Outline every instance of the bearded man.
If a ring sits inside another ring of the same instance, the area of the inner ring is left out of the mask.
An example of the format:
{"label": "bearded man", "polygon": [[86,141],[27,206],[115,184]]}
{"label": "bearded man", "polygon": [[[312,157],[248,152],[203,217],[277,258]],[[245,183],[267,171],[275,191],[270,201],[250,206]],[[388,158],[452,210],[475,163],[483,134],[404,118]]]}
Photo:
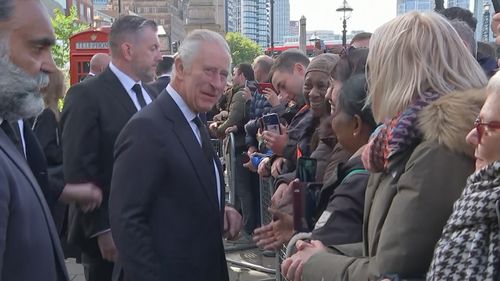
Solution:
{"label": "bearded man", "polygon": [[45,108],[39,90],[48,84],[48,74],[54,71],[55,67],[50,50],[55,41],[54,33],[47,10],[39,0],[2,0],[0,4],[0,201],[0,280],[7,281],[14,280],[18,281],[39,280],[45,281],[68,280],[64,259],[55,227],[43,194],[23,154],[29,149],[21,135],[17,134],[17,120],[33,117],[40,113]]}

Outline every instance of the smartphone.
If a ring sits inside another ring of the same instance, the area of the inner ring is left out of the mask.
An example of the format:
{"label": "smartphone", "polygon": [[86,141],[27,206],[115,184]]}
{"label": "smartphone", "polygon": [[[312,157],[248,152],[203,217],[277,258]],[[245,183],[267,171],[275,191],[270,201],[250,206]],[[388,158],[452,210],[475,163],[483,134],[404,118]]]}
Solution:
{"label": "smartphone", "polygon": [[272,113],[262,116],[262,126],[264,130],[276,133],[277,134],[281,134],[279,118],[277,114],[275,113]]}
{"label": "smartphone", "polygon": [[315,182],[317,164],[317,160],[312,158],[305,157],[301,157],[297,159],[296,178],[297,178],[302,182]]}
{"label": "smartphone", "polygon": [[294,230],[298,232],[309,232],[309,229],[306,217],[306,202],[307,184],[304,182],[296,181],[292,181],[291,186],[293,193],[293,220]]}
{"label": "smartphone", "polygon": [[252,95],[258,90],[258,82],[256,81],[251,81],[247,80],[245,83],[245,87],[247,87],[250,91]]}
{"label": "smartphone", "polygon": [[258,89],[261,94],[263,94],[265,89],[268,88],[272,89],[274,92],[278,93],[274,88],[272,84],[273,83],[258,83]]}
{"label": "smartphone", "polygon": [[500,11],[500,0],[492,0],[492,2],[494,9],[495,13],[499,13]]}

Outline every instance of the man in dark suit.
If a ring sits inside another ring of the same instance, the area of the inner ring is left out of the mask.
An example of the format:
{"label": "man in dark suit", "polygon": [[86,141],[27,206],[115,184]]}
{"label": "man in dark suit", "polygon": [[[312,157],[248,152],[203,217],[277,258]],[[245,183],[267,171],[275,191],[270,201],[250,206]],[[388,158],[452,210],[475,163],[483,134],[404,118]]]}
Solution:
{"label": "man in dark suit", "polygon": [[108,54],[102,53],[98,53],[94,55],[93,55],[89,63],[89,73],[85,76],[82,78],[80,82],[82,81],[96,76],[103,72],[108,66],[110,61],[110,57]]}
{"label": "man in dark suit", "polygon": [[108,201],[113,163],[113,150],[117,136],[128,121],[136,112],[152,101],[157,94],[144,83],[153,80],[156,65],[161,59],[157,34],[157,25],[153,21],[137,16],[123,16],[114,22],[109,35],[111,62],[106,70],[94,78],[86,80],[71,87],[67,94],[61,120],[62,126],[63,163],[65,182],[75,185],[84,184],[97,186],[102,192],[103,196],[102,204],[95,210],[85,213],[79,208],[70,205],[68,241],[81,247],[84,268],[87,281],[111,281],[113,265],[117,255],[116,248],[110,230],[108,211]]}
{"label": "man in dark suit", "polygon": [[209,111],[221,96],[227,79],[230,60],[229,46],[218,33],[206,30],[198,30],[189,34],[184,40],[174,64],[175,69],[173,80],[149,107],[135,115],[125,127],[117,140],[110,199],[110,218],[113,235],[119,252],[118,265],[122,271],[115,271],[114,280],[125,280],[158,281],[163,280],[190,281],[224,281],[229,279],[222,240],[223,233],[229,239],[236,238],[242,226],[241,217],[235,209],[225,205],[223,171],[211,145],[207,129],[200,120],[198,113]]}
{"label": "man in dark suit", "polygon": [[48,74],[56,70],[50,50],[55,41],[54,32],[45,6],[38,0],[5,0],[0,3],[0,168],[0,281],[55,280],[68,280],[64,259],[56,229],[43,193],[25,158],[25,152],[29,153],[32,147],[30,139],[19,139],[17,120],[33,117],[43,110],[43,99],[38,91],[48,83]]}
{"label": "man in dark suit", "polygon": [[166,87],[170,82],[171,78],[171,73],[174,59],[170,56],[163,56],[162,60],[158,65],[156,71],[157,79],[154,81],[149,83],[150,86],[155,89],[159,93],[161,93]]}

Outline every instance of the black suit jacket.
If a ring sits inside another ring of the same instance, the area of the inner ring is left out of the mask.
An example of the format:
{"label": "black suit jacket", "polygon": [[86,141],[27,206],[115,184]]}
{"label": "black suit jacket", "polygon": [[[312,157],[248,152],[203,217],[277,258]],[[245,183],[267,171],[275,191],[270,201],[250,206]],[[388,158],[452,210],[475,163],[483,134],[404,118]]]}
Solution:
{"label": "black suit jacket", "polygon": [[160,77],[156,80],[152,82],[151,81],[148,85],[156,90],[156,92],[161,93],[164,89],[165,91],[166,87],[170,82],[170,76],[164,76]]}
{"label": "black suit jacket", "polygon": [[[184,116],[170,95],[164,90],[152,104],[134,116],[126,126],[117,140],[110,200],[110,214],[112,233],[119,253],[119,260],[117,266],[123,269],[125,280],[158,281],[168,280],[185,281],[221,281],[228,280],[227,268],[222,240],[224,197],[224,185],[221,166],[216,157],[221,185],[220,204],[218,200],[213,165],[209,165],[191,128]],[[116,266],[114,280],[118,280]]]}
{"label": "black suit jacket", "polygon": [[[85,80],[72,86],[67,93],[61,118],[62,132],[63,162],[64,178],[67,183],[79,183],[92,182],[102,189],[103,198],[100,208],[90,213],[84,214],[74,205],[70,206],[68,222],[68,242],[79,245],[86,254],[97,254],[98,249],[90,238],[100,232],[109,229],[108,202],[113,164],[113,151],[116,138],[129,119],[138,111],[117,77],[109,68],[94,78]],[[143,85],[153,99],[157,93]]]}
{"label": "black suit jacket", "polygon": [[64,259],[59,240],[51,215],[43,194],[25,159],[1,129],[0,132],[0,257],[0,281],[27,281],[36,279],[41,281],[68,280]]}

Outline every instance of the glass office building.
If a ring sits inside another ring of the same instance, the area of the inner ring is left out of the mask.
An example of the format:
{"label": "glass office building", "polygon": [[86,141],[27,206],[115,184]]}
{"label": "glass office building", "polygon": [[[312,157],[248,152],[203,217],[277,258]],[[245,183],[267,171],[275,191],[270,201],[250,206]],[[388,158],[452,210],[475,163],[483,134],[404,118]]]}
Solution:
{"label": "glass office building", "polygon": [[433,0],[398,0],[397,3],[397,15],[401,15],[411,11],[421,11],[419,12],[433,11],[435,6],[435,1]]}
{"label": "glass office building", "polygon": [[275,45],[282,45],[284,42],[284,37],[288,35],[289,31],[290,21],[290,7],[289,0],[274,0],[274,41]]}
{"label": "glass office building", "polygon": [[226,0],[226,26],[225,30],[228,32],[241,32],[241,0]]}
{"label": "glass office building", "polygon": [[245,36],[258,43],[262,47],[264,48],[268,46],[269,25],[268,4],[268,0],[241,0],[241,33]]}
{"label": "glass office building", "polygon": [[448,0],[447,8],[448,7],[458,7],[463,8],[468,10],[469,9],[470,1],[468,0]]}

